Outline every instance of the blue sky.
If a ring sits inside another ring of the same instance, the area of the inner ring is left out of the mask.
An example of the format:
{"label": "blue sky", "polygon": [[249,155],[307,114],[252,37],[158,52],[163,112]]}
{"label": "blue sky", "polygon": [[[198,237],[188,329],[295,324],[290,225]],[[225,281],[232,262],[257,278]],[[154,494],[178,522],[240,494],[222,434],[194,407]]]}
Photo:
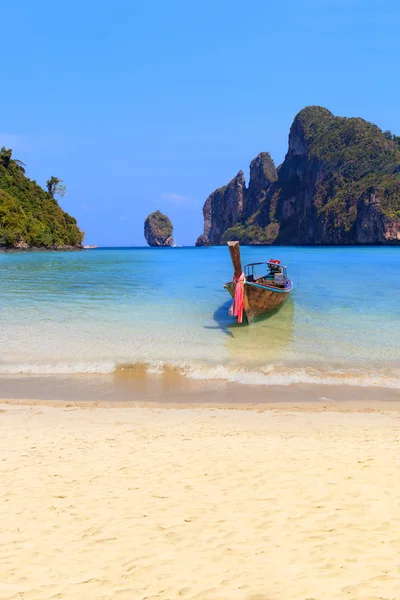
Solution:
{"label": "blue sky", "polygon": [[260,151],[269,151],[278,165],[286,155],[288,130],[295,114],[307,104],[320,104],[343,116],[360,116],[400,135],[400,113],[399,108],[400,6],[397,0],[370,1],[366,0],[255,0],[248,2],[233,0],[116,0],[109,2],[86,0],[19,0],[18,4],[9,2],[1,8],[2,60],[2,92],[0,98],[0,144],[13,148],[16,157],[27,163],[28,175],[42,185],[51,174],[64,179],[68,192],[60,204],[78,219],[88,242],[103,245],[144,245],[143,222],[148,213],[159,208],[172,219],[178,244],[192,245],[203,228],[201,207],[209,193],[229,181],[241,168],[248,178],[248,164]]}

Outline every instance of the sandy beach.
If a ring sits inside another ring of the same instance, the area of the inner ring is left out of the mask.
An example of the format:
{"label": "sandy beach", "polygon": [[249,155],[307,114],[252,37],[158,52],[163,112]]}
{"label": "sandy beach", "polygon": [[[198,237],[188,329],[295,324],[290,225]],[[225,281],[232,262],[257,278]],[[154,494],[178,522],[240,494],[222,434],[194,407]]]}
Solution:
{"label": "sandy beach", "polygon": [[400,598],[400,508],[398,499],[400,412],[328,412],[277,410],[252,410],[125,408],[85,408],[69,406],[21,405],[10,403],[0,405],[1,438],[0,571],[0,599],[5,600],[43,600],[53,598],[81,600],[174,600],[178,598],[205,600],[390,599]]}

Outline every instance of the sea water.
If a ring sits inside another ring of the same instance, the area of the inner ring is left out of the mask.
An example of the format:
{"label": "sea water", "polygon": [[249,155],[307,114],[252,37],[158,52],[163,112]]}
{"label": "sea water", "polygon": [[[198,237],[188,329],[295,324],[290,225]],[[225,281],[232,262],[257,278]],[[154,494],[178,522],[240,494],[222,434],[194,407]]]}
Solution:
{"label": "sea water", "polygon": [[349,384],[400,388],[400,247],[242,247],[242,263],[281,259],[294,285],[292,296],[280,310],[250,325],[238,325],[228,313],[231,300],[223,285],[232,278],[232,267],[227,247],[189,248],[114,248],[75,252],[0,253],[0,374],[111,373],[118,370],[143,369],[150,374],[161,374],[168,368],[195,379],[217,379],[262,385],[287,384],[295,382]]}

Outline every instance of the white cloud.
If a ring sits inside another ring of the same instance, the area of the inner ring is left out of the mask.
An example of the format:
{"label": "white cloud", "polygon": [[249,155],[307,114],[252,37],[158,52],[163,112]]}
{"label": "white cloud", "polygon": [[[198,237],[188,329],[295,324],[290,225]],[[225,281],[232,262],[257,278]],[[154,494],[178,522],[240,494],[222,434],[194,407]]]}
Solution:
{"label": "white cloud", "polygon": [[174,193],[165,193],[161,194],[161,198],[168,201],[180,206],[192,209],[197,209],[197,202],[191,198],[186,196]]}

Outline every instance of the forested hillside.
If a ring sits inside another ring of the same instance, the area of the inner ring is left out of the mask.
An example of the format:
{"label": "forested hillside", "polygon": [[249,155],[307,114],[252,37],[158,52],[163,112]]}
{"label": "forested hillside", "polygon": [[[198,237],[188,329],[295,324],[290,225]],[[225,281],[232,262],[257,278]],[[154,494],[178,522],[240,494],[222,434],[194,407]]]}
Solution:
{"label": "forested hillside", "polygon": [[79,228],[76,219],[62,210],[54,196],[59,192],[63,193],[64,187],[59,179],[52,177],[47,181],[48,191],[43,190],[36,182],[25,176],[25,164],[12,157],[12,150],[3,147],[0,151],[0,247],[9,248],[43,248],[54,249],[68,247],[78,248],[82,245],[83,233]]}

